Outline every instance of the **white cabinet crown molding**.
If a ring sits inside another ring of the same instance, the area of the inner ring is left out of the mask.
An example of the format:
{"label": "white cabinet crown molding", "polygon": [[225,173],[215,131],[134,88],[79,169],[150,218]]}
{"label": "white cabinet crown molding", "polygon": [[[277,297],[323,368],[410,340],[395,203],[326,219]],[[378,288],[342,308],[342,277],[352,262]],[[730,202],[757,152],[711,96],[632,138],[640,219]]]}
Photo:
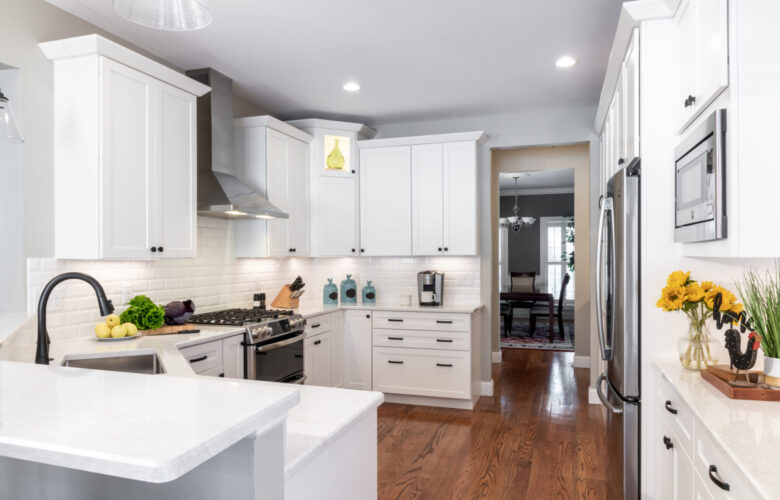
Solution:
{"label": "white cabinet crown molding", "polygon": [[487,136],[484,131],[472,131],[465,132],[419,136],[390,138],[382,139],[364,140],[358,141],[358,148],[363,149],[400,146],[416,145],[468,141],[474,141],[478,143],[482,143],[486,140]]}
{"label": "white cabinet crown molding", "polygon": [[234,128],[266,127],[304,142],[310,143],[314,140],[314,136],[303,131],[298,128],[269,115],[257,116],[234,118]]}
{"label": "white cabinet crown molding", "polygon": [[286,121],[287,124],[300,129],[321,129],[338,130],[357,133],[358,137],[364,137],[368,139],[375,137],[377,131],[363,124],[351,122],[345,122],[332,120],[309,118],[311,119],[303,119]]}
{"label": "white cabinet crown molding", "polygon": [[72,58],[90,55],[98,55],[103,56],[123,64],[187,92],[199,97],[210,91],[210,87],[206,86],[183,74],[108,39],[96,34],[40,43],[39,47],[47,58],[52,60]]}

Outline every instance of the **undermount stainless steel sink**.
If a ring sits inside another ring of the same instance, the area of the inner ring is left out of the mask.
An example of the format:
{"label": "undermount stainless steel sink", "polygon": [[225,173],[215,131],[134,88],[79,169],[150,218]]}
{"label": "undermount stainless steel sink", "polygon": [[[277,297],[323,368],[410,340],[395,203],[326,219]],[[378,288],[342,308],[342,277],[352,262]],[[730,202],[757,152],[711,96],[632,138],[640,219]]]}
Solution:
{"label": "undermount stainless steel sink", "polygon": [[63,359],[62,366],[101,370],[145,374],[161,374],[165,373],[165,369],[157,353],[153,351],[125,352],[100,354],[68,355]]}

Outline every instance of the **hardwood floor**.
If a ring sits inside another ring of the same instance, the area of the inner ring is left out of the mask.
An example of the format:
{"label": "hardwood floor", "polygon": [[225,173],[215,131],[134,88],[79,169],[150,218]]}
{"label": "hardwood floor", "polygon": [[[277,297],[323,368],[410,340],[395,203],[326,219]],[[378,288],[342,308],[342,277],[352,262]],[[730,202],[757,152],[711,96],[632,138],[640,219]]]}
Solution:
{"label": "hardwood floor", "polygon": [[588,404],[588,369],[573,369],[573,353],[512,349],[504,349],[503,364],[493,364],[494,396],[481,398],[473,412],[468,411],[386,403],[379,408],[379,456],[378,495],[380,499],[502,499],[543,498],[612,499],[618,496],[617,487],[607,468],[604,424],[601,406]]}

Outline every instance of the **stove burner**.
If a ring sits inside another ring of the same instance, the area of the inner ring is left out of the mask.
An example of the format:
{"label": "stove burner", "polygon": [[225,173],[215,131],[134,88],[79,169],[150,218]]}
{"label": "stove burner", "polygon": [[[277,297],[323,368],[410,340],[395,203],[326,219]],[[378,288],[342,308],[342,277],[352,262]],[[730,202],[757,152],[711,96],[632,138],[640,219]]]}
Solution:
{"label": "stove burner", "polygon": [[193,315],[188,322],[198,324],[206,324],[236,326],[241,326],[249,324],[261,323],[265,321],[287,317],[295,313],[291,310],[274,310],[244,309],[237,308],[225,310],[205,313]]}

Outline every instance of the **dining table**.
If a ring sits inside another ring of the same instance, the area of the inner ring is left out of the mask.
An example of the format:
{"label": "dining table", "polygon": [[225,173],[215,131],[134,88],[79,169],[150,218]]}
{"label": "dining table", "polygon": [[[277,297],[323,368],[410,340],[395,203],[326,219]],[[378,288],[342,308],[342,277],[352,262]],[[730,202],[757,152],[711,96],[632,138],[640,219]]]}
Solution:
{"label": "dining table", "polygon": [[[553,343],[554,331],[554,299],[552,293],[533,291],[507,291],[503,292],[500,292],[500,301],[516,302],[547,302],[549,309],[549,322],[550,326],[549,331],[549,339],[550,343]],[[510,317],[510,332],[511,330],[511,315]]]}

